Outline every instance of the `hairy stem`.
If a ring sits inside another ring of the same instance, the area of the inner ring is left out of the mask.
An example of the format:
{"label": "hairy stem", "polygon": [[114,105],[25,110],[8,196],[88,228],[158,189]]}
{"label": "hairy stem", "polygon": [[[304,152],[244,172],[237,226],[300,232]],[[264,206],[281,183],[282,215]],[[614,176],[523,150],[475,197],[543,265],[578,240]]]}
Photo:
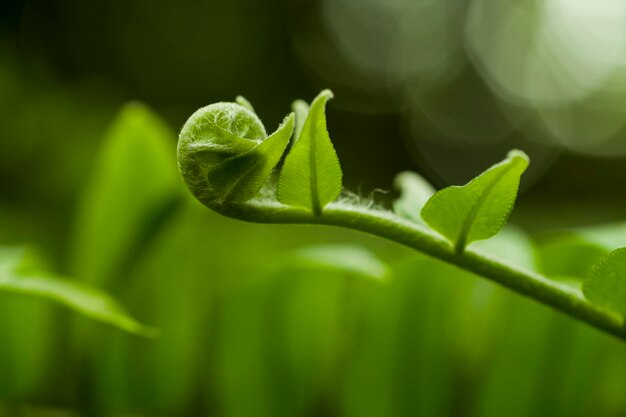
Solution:
{"label": "hairy stem", "polygon": [[321,215],[316,215],[304,209],[286,206],[270,200],[253,200],[243,204],[212,207],[222,214],[242,220],[259,223],[318,224],[337,226],[357,230],[391,240],[493,281],[503,286],[541,302],[619,338],[626,341],[626,324],[624,318],[612,314],[590,304],[577,289],[556,282],[536,273],[499,261],[470,248],[458,254],[448,241],[429,229],[404,219],[388,211],[374,210],[340,202],[332,203],[325,207]]}

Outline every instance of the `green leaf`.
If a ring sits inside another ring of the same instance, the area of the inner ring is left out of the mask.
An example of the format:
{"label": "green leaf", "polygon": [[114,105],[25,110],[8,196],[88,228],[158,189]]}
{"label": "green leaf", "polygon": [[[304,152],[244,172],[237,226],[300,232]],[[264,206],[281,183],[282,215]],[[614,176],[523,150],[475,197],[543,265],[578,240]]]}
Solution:
{"label": "green leaf", "polygon": [[594,304],[620,314],[626,317],[626,248],[620,248],[608,254],[600,259],[591,269],[587,275],[583,284],[583,292],[586,298]]}
{"label": "green leaf", "polygon": [[291,112],[275,132],[255,147],[244,153],[229,158],[208,171],[208,179],[213,189],[222,201],[242,202],[253,198],[259,191],[270,175],[272,171],[280,160],[288,144],[294,128],[295,116]]}
{"label": "green leaf", "polygon": [[45,273],[16,277],[3,272],[0,276],[0,291],[7,291],[44,298],[58,302],[90,318],[111,324],[129,332],[153,337],[157,334],[155,330],[139,323],[130,317],[118,303],[109,295],[94,288],[82,285],[77,282],[50,276]]}
{"label": "green leaf", "polygon": [[526,154],[517,150],[510,151],[506,159],[490,168],[464,186],[452,186],[439,191],[428,201],[422,210],[421,215],[426,223],[449,240],[453,245],[456,252],[462,252],[465,246],[475,241],[489,238],[496,234],[504,225],[513,207],[517,194],[521,175],[530,163]]}
{"label": "green leaf", "polygon": [[595,242],[589,241],[578,235],[567,234],[547,240],[538,245],[537,252],[541,266],[541,272],[550,278],[559,279],[563,279],[560,277],[569,277],[575,279],[581,282],[595,264],[610,251]]}
{"label": "green leaf", "polygon": [[391,272],[388,266],[371,252],[361,247],[353,245],[318,245],[299,249],[294,252],[294,262],[299,266],[333,270],[340,271],[376,280],[386,280]]}
{"label": "green leaf", "polygon": [[394,180],[394,186],[400,193],[400,197],[394,201],[393,206],[394,212],[400,216],[420,224],[424,223],[420,214],[423,207],[431,197],[435,194],[436,190],[428,181],[418,174],[410,171],[405,171],[397,175]]}
{"label": "green leaf", "polygon": [[480,241],[475,243],[473,250],[484,253],[497,259],[530,271],[537,271],[536,249],[530,237],[522,230],[511,225],[507,225],[496,235],[492,239]]}
{"label": "green leaf", "polygon": [[284,204],[292,206],[307,208],[317,215],[321,214],[322,208],[337,198],[341,192],[342,174],[337,156],[332,144],[326,127],[325,104],[333,96],[331,90],[323,90],[313,101],[299,138],[287,156],[281,172],[278,187],[278,200]]}
{"label": "green leaf", "polygon": [[90,318],[108,323],[129,332],[152,337],[156,336],[156,330],[143,325],[131,318],[117,302],[109,295],[99,290],[65,278],[61,278],[44,271],[33,265],[32,255],[23,250],[14,249],[9,251],[4,250],[0,259],[0,291],[4,291],[39,297],[58,302]]}
{"label": "green leaf", "polygon": [[296,125],[294,135],[294,144],[298,140],[302,131],[305,122],[309,113],[309,105],[303,100],[297,100],[292,103],[292,109],[296,116]]}
{"label": "green leaf", "polygon": [[184,187],[177,172],[175,156],[175,134],[150,109],[139,103],[130,103],[121,109],[105,136],[95,164],[94,171],[86,183],[85,192],[79,205],[73,245],[71,275],[96,286],[106,288],[115,280],[124,279],[123,270],[135,258],[142,243],[158,229],[159,223],[183,197]]}
{"label": "green leaf", "polygon": [[574,229],[573,232],[585,241],[606,249],[607,252],[620,247],[624,244],[624,239],[626,235],[626,222],[621,222],[595,225],[582,227]]}

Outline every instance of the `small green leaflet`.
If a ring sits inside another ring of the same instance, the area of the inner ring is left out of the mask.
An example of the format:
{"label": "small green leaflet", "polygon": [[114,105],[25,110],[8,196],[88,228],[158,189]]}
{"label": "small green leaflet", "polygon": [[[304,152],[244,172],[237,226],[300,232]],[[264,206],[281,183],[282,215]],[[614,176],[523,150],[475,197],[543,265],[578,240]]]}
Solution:
{"label": "small green leaflet", "polygon": [[[315,214],[320,215],[323,207],[337,198],[341,192],[342,180],[342,173],[337,156],[332,144],[326,127],[325,104],[333,96],[331,90],[323,90],[313,101],[299,137],[288,154],[281,172],[278,187],[278,199],[281,203],[292,206],[307,208]],[[304,108],[301,108],[300,113],[304,113]]]}
{"label": "small green leaflet", "polygon": [[165,219],[169,210],[173,209],[184,196],[184,189],[176,168],[176,160],[172,150],[172,141],[176,136],[157,114],[141,103],[132,102],[123,106],[108,129],[81,198],[74,227],[75,233],[73,242],[69,275],[97,287],[107,288],[120,278],[120,271],[130,261],[129,256],[134,256],[147,235],[157,229],[158,219]]}
{"label": "small green leaflet", "polygon": [[367,249],[354,245],[344,245],[336,244],[334,245],[321,245],[311,246],[299,249],[294,252],[294,262],[297,266],[310,267],[340,271],[375,280],[385,280],[390,277],[391,271],[387,264],[380,260],[377,256]]}
{"label": "small green leaflet", "polygon": [[529,164],[529,160],[526,154],[518,150],[512,150],[505,160],[493,166],[486,171],[463,186],[453,186],[440,190],[428,201],[422,210],[421,217],[428,225],[448,239],[453,245],[457,253],[462,252],[467,245],[475,241],[490,238],[502,229],[513,207],[516,198],[521,176]]}
{"label": "small green leaflet", "polygon": [[590,270],[583,284],[583,292],[585,296],[591,303],[615,312],[626,317],[626,248],[620,248],[606,255],[597,262]]}
{"label": "small green leaflet", "polygon": [[0,291],[11,292],[26,295],[39,297],[60,303],[86,316],[115,326],[129,332],[153,338],[158,333],[155,329],[142,325],[129,316],[119,304],[109,295],[93,287],[87,286],[76,281],[58,277],[43,271],[32,264],[33,258],[28,252],[22,249],[13,249],[3,248],[0,252]]}
{"label": "small green leaflet", "polygon": [[422,224],[424,223],[421,217],[420,213],[423,207],[430,198],[435,194],[436,190],[428,181],[418,174],[410,171],[405,171],[397,175],[394,180],[394,186],[400,193],[400,197],[394,201],[393,206],[394,212],[398,215],[414,222]]}
{"label": "small green leaflet", "polygon": [[490,239],[476,242],[473,248],[476,252],[484,253],[508,264],[520,267],[530,271],[537,271],[536,248],[530,236],[520,229],[512,225],[507,225],[496,235]]}
{"label": "small green leaflet", "polygon": [[541,273],[551,278],[567,276],[582,283],[583,279],[593,266],[602,258],[609,253],[609,250],[594,242],[586,240],[581,236],[573,234],[565,234],[539,243],[536,250],[541,267]]}
{"label": "small green leaflet", "polygon": [[295,116],[291,112],[276,131],[252,149],[244,153],[231,157],[208,171],[208,176],[210,184],[223,201],[244,202],[254,197],[262,187],[281,158],[288,144],[294,128]]}

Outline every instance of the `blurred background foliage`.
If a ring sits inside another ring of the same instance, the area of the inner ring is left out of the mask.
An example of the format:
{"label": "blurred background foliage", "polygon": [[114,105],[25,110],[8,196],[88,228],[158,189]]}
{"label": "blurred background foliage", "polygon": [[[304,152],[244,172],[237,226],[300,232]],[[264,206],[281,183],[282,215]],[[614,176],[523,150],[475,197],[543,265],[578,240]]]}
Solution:
{"label": "blurred background foliage", "polygon": [[329,104],[329,127],[350,189],[388,201],[394,175],[405,169],[418,171],[439,187],[468,180],[516,146],[530,153],[532,161],[513,220],[531,234],[511,228],[484,248],[528,268],[565,280],[582,275],[599,256],[626,242],[625,195],[619,191],[626,180],[626,5],[622,0],[392,0],[80,1],[20,0],[1,2],[0,15],[0,244],[36,246],[52,269],[113,292],[137,318],[162,330],[160,340],[147,340],[78,318],[59,307],[13,295],[0,294],[0,416],[381,416],[623,416],[626,412],[626,349],[619,342],[500,288],[397,246],[352,232],[320,227],[252,225],[221,218],[191,200],[178,176],[175,159],[176,131],[196,107],[242,94],[251,100],[270,131],[278,124],[294,98],[311,99],[321,88],[330,87],[337,97]]}

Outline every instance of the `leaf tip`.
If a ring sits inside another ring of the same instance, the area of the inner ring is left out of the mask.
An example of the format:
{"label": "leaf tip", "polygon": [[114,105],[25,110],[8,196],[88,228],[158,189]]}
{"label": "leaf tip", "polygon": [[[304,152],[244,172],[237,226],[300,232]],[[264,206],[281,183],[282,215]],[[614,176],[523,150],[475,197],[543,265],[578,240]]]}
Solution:
{"label": "leaf tip", "polygon": [[328,96],[326,97],[332,98],[334,97],[334,93],[329,89],[323,89],[320,94],[323,95]]}
{"label": "leaf tip", "polygon": [[512,149],[514,150],[509,151],[507,155],[507,159],[514,161],[517,161],[522,163],[526,166],[528,166],[530,162],[530,158],[529,157],[526,153],[522,151],[517,149]]}
{"label": "leaf tip", "polygon": [[248,100],[244,97],[241,95],[237,95],[235,99],[235,102],[241,106],[242,106],[253,112],[255,112],[255,111],[252,105],[249,100]]}
{"label": "leaf tip", "polygon": [[404,185],[405,185],[410,181],[416,176],[416,173],[406,170],[395,175],[392,182],[394,189],[398,191],[402,191]]}
{"label": "leaf tip", "polygon": [[290,112],[289,114],[284,117],[282,124],[285,125],[290,124],[294,124],[295,122],[296,115],[295,112]]}
{"label": "leaf tip", "polygon": [[140,336],[150,339],[156,340],[160,338],[161,337],[161,333],[159,329],[157,328],[152,327],[143,325],[142,324],[140,328],[135,329],[134,333]]}
{"label": "leaf tip", "polygon": [[309,105],[306,101],[301,99],[297,99],[292,102],[291,107],[294,112],[298,112],[298,110],[303,109],[307,110],[308,112]]}
{"label": "leaf tip", "polygon": [[125,318],[122,320],[112,321],[108,322],[122,330],[134,335],[146,338],[155,340],[161,338],[161,333],[159,329],[154,327],[142,324],[131,318]]}
{"label": "leaf tip", "polygon": [[317,95],[313,101],[316,102],[314,101],[322,100],[327,101],[333,98],[334,98],[334,96],[333,92],[329,89],[324,89]]}

